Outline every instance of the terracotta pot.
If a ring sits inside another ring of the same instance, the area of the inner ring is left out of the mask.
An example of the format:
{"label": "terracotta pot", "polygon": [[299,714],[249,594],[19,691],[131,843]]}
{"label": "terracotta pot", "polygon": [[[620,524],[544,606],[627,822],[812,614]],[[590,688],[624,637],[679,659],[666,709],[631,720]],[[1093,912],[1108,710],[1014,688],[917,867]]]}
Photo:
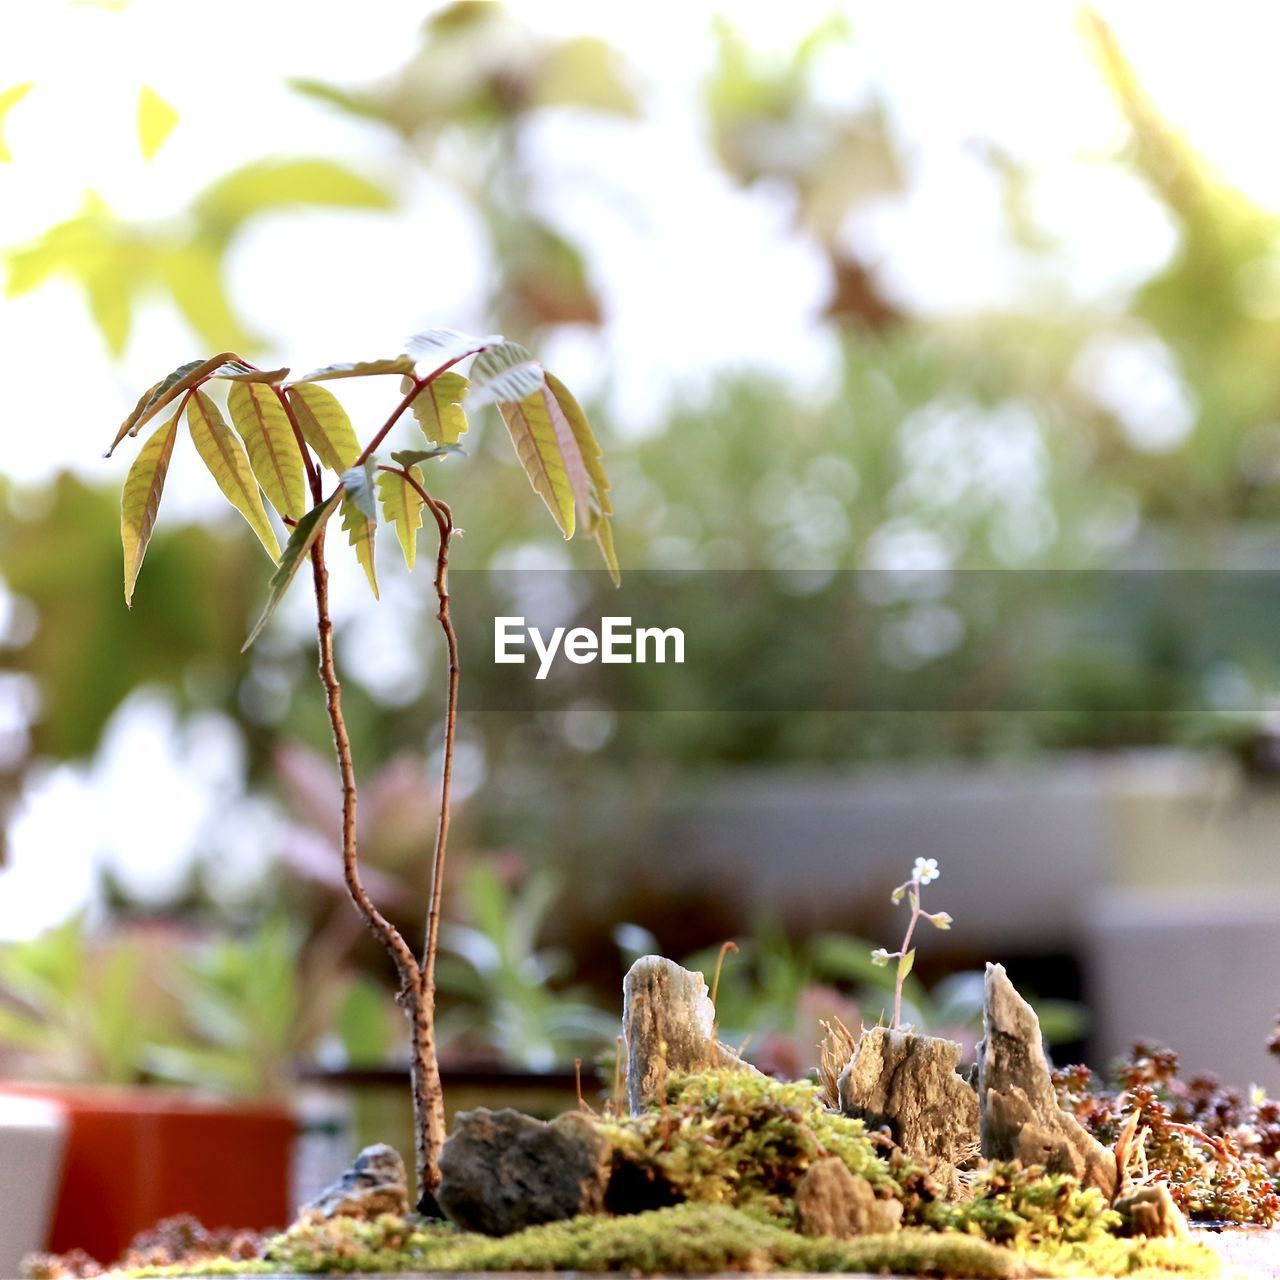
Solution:
{"label": "terracotta pot", "polygon": [[68,1129],[61,1181],[47,1246],[57,1253],[80,1247],[104,1263],[116,1259],[136,1233],[171,1215],[189,1212],[207,1226],[264,1229],[283,1226],[291,1220],[290,1169],[297,1122],[287,1107],[215,1102],[159,1088],[66,1087],[23,1083],[0,1085],[0,1092],[51,1099],[67,1116]]}

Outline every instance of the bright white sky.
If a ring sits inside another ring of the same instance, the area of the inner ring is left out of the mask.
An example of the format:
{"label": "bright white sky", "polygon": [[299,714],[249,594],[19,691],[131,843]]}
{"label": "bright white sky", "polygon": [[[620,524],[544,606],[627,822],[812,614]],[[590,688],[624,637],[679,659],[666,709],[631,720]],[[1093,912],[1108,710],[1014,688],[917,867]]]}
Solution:
{"label": "bright white sky", "polygon": [[[256,155],[326,154],[398,179],[408,200],[397,215],[317,215],[262,224],[236,254],[233,289],[253,325],[282,337],[281,359],[299,366],[395,350],[403,334],[430,324],[477,324],[481,277],[463,251],[470,231],[436,188],[398,167],[389,141],[287,91],[290,74],[357,83],[394,69],[413,47],[423,7],[398,0],[226,0],[214,5],[137,0],[120,12],[55,0],[7,0],[0,12],[0,90],[31,79],[37,87],[9,116],[4,132],[14,162],[0,166],[0,246],[19,243],[75,211],[86,187],[138,218],[166,217],[210,178]],[[789,210],[774,195],[736,191],[711,164],[693,106],[711,51],[709,20],[720,7],[761,47],[788,47],[835,6],[817,0],[652,6],[647,10],[586,0],[541,0],[511,5],[543,31],[601,34],[622,47],[638,72],[648,111],[644,124],[554,118],[542,134],[550,174],[571,174],[588,157],[608,186],[629,196],[630,217],[578,205],[564,214],[586,245],[612,319],[602,339],[567,337],[550,357],[574,385],[601,384],[613,409],[605,433],[651,428],[673,386],[700,386],[718,366],[775,367],[804,382],[828,375],[834,349],[816,320],[825,282],[819,255],[789,234]],[[883,259],[886,282],[904,302],[926,312],[962,311],[1018,301],[1038,282],[1001,240],[998,191],[969,144],[991,139],[1038,170],[1037,209],[1066,246],[1052,283],[1081,302],[1106,302],[1158,265],[1173,247],[1167,221],[1136,184],[1107,163],[1125,134],[1075,31],[1075,5],[1055,0],[955,4],[885,1],[846,5],[861,45],[823,68],[822,92],[834,102],[858,100],[870,77],[883,88],[912,173],[911,193],[859,216],[849,233]],[[88,898],[91,866],[109,860],[142,885],[177,875],[196,846],[226,848],[229,867],[252,865],[270,843],[270,821],[211,826],[240,799],[234,739],[214,722],[182,727],[145,698],[122,713],[96,766],[55,768],[35,783],[11,831],[12,867],[0,873],[0,937],[29,933]],[[70,285],[0,302],[0,422],[5,423],[3,470],[34,482],[63,467],[118,481],[128,460],[99,461],[114,424],[155,374],[193,356],[195,342],[163,308],[144,316],[124,364],[112,366]],[[1100,3],[1156,100],[1228,177],[1257,199],[1280,209],[1280,166],[1274,162],[1274,122],[1280,118],[1280,7],[1254,3],[1164,4]],[[149,83],[181,112],[179,126],[152,164],[139,157],[133,126],[140,85]],[[190,469],[175,468],[166,502],[169,515],[207,510],[218,500]],[[142,805],[155,830],[123,821],[139,777],[152,793],[183,797],[170,813]],[[122,742],[149,765],[124,773],[110,763]],[[213,785],[193,785],[191,761],[198,756]],[[405,263],[430,289],[405,291]],[[55,393],[78,392],[66,409]]]}

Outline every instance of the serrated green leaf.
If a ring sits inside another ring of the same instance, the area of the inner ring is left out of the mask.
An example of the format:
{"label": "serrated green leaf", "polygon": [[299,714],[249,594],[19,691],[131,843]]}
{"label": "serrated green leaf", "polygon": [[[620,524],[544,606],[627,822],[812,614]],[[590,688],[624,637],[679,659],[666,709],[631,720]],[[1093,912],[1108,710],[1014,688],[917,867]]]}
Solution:
{"label": "serrated green leaf", "polygon": [[443,365],[472,351],[502,343],[502,336],[496,334],[480,337],[449,328],[432,328],[413,335],[406,340],[405,349],[424,373],[429,373]]}
{"label": "serrated green leaf", "polygon": [[137,111],[137,134],[140,149],[144,158],[149,161],[156,155],[178,122],[179,115],[175,108],[149,86],[143,85],[139,92]]}
{"label": "serrated green leaf", "polygon": [[466,452],[461,446],[453,444],[438,446],[428,450],[407,450],[395,451],[390,454],[391,459],[402,467],[409,467],[425,461],[452,455],[466,456]]}
{"label": "serrated green leaf", "polygon": [[337,489],[330,497],[312,509],[297,522],[280,558],[279,564],[270,581],[267,603],[242,647],[242,653],[252,645],[275,611],[297,572],[303,559],[309,552],[342,498],[342,489]]}
{"label": "serrated green leaf", "polygon": [[512,342],[503,342],[481,352],[470,367],[471,387],[468,400],[473,408],[491,403],[518,402],[533,394],[544,384],[544,373],[542,367],[523,346]]}
{"label": "serrated green leaf", "polygon": [[[467,421],[462,402],[467,393],[469,381],[465,376],[448,370],[424,386],[411,403],[412,411],[427,440],[439,445],[455,444],[467,428]],[[402,395],[412,391],[413,381],[406,377],[401,382]]]}
{"label": "serrated green leaf", "polygon": [[913,968],[916,954],[915,948],[906,952],[900,962],[898,972],[899,980],[904,981],[910,974]]}
{"label": "serrated green leaf", "polygon": [[323,387],[308,383],[288,386],[286,393],[305,440],[326,467],[340,475],[353,466],[362,449],[345,409],[333,394]]}
{"label": "serrated green leaf", "polygon": [[367,518],[376,522],[377,510],[374,488],[374,459],[370,458],[361,465],[354,467],[343,473],[341,481],[347,495]]}
{"label": "serrated green leaf", "polygon": [[130,605],[137,577],[153,530],[177,432],[177,412],[156,430],[145,443],[131,466],[122,489],[121,510],[121,529],[124,558],[124,592],[126,603]]}
{"label": "serrated green leaf", "polygon": [[9,163],[12,159],[12,155],[3,138],[3,124],[8,113],[14,107],[29,93],[34,86],[34,82],[25,82],[10,87],[0,92],[0,163]]}
{"label": "serrated green leaf", "polygon": [[[423,525],[422,511],[425,504],[421,496],[405,476],[394,472],[382,471],[377,476],[378,492],[385,518],[394,525],[408,568],[412,570],[416,561],[417,532]],[[417,465],[401,463],[404,468],[420,485],[424,484],[423,474]]]}
{"label": "serrated green leaf", "polygon": [[288,416],[275,391],[255,381],[233,381],[228,390],[228,409],[234,425],[245,443],[254,475],[280,516],[295,519],[301,515],[306,505],[304,464]]}
{"label": "serrated green leaf", "polygon": [[407,355],[399,355],[395,357],[371,361],[351,362],[341,362],[328,365],[313,371],[294,381],[308,383],[342,378],[368,376],[387,374],[413,374],[415,365],[412,358]]}
{"label": "serrated green leaf", "polygon": [[264,507],[252,466],[243,446],[225,422],[217,406],[204,392],[196,390],[187,401],[187,421],[190,433],[197,450],[225,497],[245,518],[273,560],[278,562],[281,554],[279,544]]}
{"label": "serrated green leaf", "polygon": [[342,505],[342,527],[348,534],[349,543],[355,550],[357,558],[366,575],[375,598],[379,597],[375,560],[375,542],[376,518],[370,519],[361,508],[355,498],[344,490]]}
{"label": "serrated green leaf", "polygon": [[127,435],[136,435],[139,429],[166,405],[221,366],[238,358],[231,352],[224,352],[205,361],[192,361],[180,366],[147,391],[119,429],[105,456],[110,457],[114,450]]}

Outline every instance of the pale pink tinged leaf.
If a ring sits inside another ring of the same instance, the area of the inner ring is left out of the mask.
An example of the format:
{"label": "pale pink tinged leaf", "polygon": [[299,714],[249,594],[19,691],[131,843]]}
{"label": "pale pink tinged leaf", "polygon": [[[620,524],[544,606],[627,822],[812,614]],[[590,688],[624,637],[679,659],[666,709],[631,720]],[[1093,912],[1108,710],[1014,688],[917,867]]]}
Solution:
{"label": "pale pink tinged leaf", "polygon": [[177,412],[168,421],[159,427],[144,444],[126,476],[121,498],[121,528],[124,557],[124,592],[126,603],[130,605],[138,574],[154,527],[177,432]]}

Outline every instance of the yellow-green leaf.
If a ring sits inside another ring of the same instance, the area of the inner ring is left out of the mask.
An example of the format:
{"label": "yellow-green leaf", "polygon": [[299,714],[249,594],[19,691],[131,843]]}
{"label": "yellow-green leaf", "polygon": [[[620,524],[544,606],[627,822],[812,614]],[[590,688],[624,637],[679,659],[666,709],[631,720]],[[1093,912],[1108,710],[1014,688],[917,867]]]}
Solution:
{"label": "yellow-green leaf", "polygon": [[292,533],[281,556],[279,564],[270,581],[267,603],[242,647],[242,653],[252,645],[278,606],[303,560],[319,537],[342,497],[342,490],[337,488],[330,497],[315,507],[299,520]]}
{"label": "yellow-green leaf", "polygon": [[152,160],[168,138],[180,118],[176,109],[149,86],[144,85],[139,92],[137,111],[137,131],[140,150],[145,160]]}
{"label": "yellow-green leaf", "polygon": [[[425,504],[420,494],[403,474],[384,471],[378,474],[377,485],[384,516],[394,525],[408,568],[412,570],[416,561],[417,532],[423,525],[422,511]],[[424,483],[423,472],[415,465],[408,468],[408,472],[420,485]]]}
{"label": "yellow-green leaf", "polygon": [[25,82],[13,86],[0,92],[0,162],[7,163],[11,161],[12,155],[4,140],[2,131],[5,118],[11,109],[17,105],[30,91],[34,86],[34,82]]}
{"label": "yellow-green leaf", "polygon": [[121,528],[124,557],[124,594],[126,603],[130,605],[136,581],[155,522],[177,431],[177,412],[148,438],[129,470],[122,490],[121,513]]}
{"label": "yellow-green leaf", "polygon": [[269,500],[281,516],[297,519],[306,507],[304,465],[288,416],[274,389],[260,382],[233,381],[228,390],[227,404],[232,421],[245,443],[253,472]]}
{"label": "yellow-green leaf", "polygon": [[290,385],[286,393],[305,440],[326,467],[340,474],[352,467],[362,450],[345,410],[335,396],[325,388],[309,383]]}
{"label": "yellow-green leaf", "polygon": [[[585,466],[567,424],[562,429],[554,422],[550,406],[557,403],[544,388],[518,401],[499,403],[498,408],[510,435],[518,457],[534,489],[543,500],[566,538],[572,537],[575,526],[575,490],[581,477],[585,477]],[[570,449],[568,464],[562,449],[562,441],[567,436]],[[558,415],[562,422],[565,416],[561,410]],[[571,477],[570,466],[578,474]]]}
{"label": "yellow-green leaf", "polygon": [[915,949],[911,949],[902,956],[899,964],[898,973],[898,981],[904,981],[909,976],[913,968],[916,954]]}
{"label": "yellow-green leaf", "polygon": [[603,466],[600,446],[579,403],[561,380],[551,373],[546,373],[546,384],[569,425],[581,455],[589,479],[590,495],[583,517],[584,531],[594,537],[615,585],[620,582],[620,570],[613,543],[609,517],[614,513],[609,496],[609,481]]}
{"label": "yellow-green leaf", "polygon": [[[423,387],[411,403],[413,413],[428,440],[439,445],[455,444],[467,428],[467,421],[462,402],[467,392],[468,380],[464,375],[448,370]],[[413,380],[407,376],[401,383],[402,394],[407,394],[413,387]]]}
{"label": "yellow-green leaf", "polygon": [[280,547],[265,510],[250,461],[237,437],[226,424],[217,406],[206,394],[197,389],[187,401],[187,423],[196,448],[224,495],[244,517],[274,561],[280,559]]}
{"label": "yellow-green leaf", "polygon": [[379,597],[374,554],[376,522],[367,517],[352,496],[344,493],[342,504],[342,528],[348,532],[349,542],[355,549],[357,558],[367,577],[375,598]]}
{"label": "yellow-green leaf", "polygon": [[410,374],[414,371],[414,361],[410,356],[402,354],[392,358],[369,361],[347,362],[334,363],[315,370],[294,381],[299,382],[313,382],[352,377],[360,377],[395,373]]}
{"label": "yellow-green leaf", "polygon": [[239,360],[234,352],[223,352],[205,361],[192,361],[180,366],[146,392],[121,426],[104,456],[110,457],[114,450],[127,435],[136,435],[139,429],[174,399],[228,362]]}

